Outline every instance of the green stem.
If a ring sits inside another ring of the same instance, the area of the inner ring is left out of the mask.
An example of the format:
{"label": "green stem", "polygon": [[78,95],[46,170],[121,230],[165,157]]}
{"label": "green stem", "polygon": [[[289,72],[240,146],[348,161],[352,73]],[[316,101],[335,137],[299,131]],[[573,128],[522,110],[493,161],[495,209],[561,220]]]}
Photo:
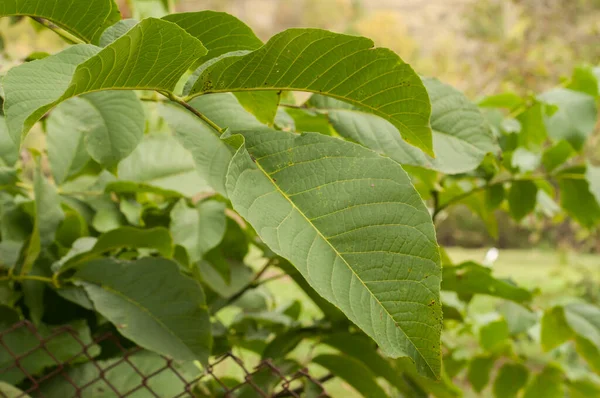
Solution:
{"label": "green stem", "polygon": [[68,42],[72,44],[85,44],[86,42],[74,35],[66,31],[52,23],[44,19],[37,17],[32,17],[32,19],[49,29],[53,31],[61,37]]}
{"label": "green stem", "polygon": [[28,280],[38,281],[48,283],[55,285],[55,281],[52,278],[33,275],[19,275],[9,274],[9,275],[2,277],[0,277],[0,282],[5,281],[11,281],[22,282]]}
{"label": "green stem", "polygon": [[210,127],[217,131],[221,136],[225,130],[220,127],[210,119],[200,112],[193,107],[183,99],[171,93],[165,93],[161,92],[161,94],[165,96],[172,101],[179,104],[188,110]]}

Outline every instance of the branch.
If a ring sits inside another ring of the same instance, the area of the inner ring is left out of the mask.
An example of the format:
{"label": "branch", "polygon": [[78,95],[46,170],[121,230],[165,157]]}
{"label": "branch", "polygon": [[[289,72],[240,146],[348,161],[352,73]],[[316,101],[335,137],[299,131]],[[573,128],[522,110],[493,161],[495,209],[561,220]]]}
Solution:
{"label": "branch", "polygon": [[68,42],[72,44],[85,44],[86,42],[74,35],[68,32],[47,20],[37,17],[32,17],[32,19],[49,29],[53,31],[61,37]]}
{"label": "branch", "polygon": [[[299,396],[300,396],[303,391],[304,393],[305,385],[303,385],[293,390],[291,390],[283,391],[275,395],[276,398],[294,396],[294,397]],[[315,382],[311,380],[311,382],[312,382],[320,386],[322,384],[335,377],[332,373],[329,373],[324,376],[316,380],[316,383]]]}
{"label": "branch", "polygon": [[197,110],[184,100],[182,98],[175,95],[171,93],[165,93],[161,92],[161,94],[165,96],[172,101],[179,104],[188,110],[200,119],[206,124],[210,127],[217,131],[219,135],[223,134],[225,130],[220,127],[215,123],[203,114]]}
{"label": "branch", "polygon": [[232,296],[227,299],[226,303],[222,307],[228,306],[234,302],[238,299],[249,290],[256,288],[263,283],[258,281],[262,276],[267,270],[267,269],[273,265],[277,262],[277,258],[271,258],[263,267],[254,277],[248,284]]}

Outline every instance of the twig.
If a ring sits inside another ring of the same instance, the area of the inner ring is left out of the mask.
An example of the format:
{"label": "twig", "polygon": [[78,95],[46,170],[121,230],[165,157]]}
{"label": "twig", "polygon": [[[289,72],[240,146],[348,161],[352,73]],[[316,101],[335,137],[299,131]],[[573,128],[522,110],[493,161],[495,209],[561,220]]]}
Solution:
{"label": "twig", "polygon": [[[294,396],[300,396],[300,395],[303,391],[304,393],[305,385],[303,385],[291,391],[283,391],[275,395],[276,398]],[[326,382],[331,379],[335,377],[332,373],[329,373],[324,376],[316,380],[319,385]]]}
{"label": "twig", "polygon": [[161,92],[161,94],[165,96],[172,101],[179,104],[191,112],[205,123],[216,131],[221,135],[223,134],[224,130],[211,120],[203,114],[197,110],[188,103],[181,98],[171,93],[167,93]]}
{"label": "twig", "polygon": [[54,24],[44,19],[37,17],[32,17],[32,19],[44,26],[53,31],[64,39],[68,42],[72,44],[85,44],[86,42],[78,37],[68,32]]}
{"label": "twig", "polygon": [[224,307],[229,305],[234,302],[238,299],[249,290],[256,288],[263,283],[258,281],[261,277],[267,270],[271,266],[276,264],[277,260],[276,258],[271,258],[263,267],[254,277],[248,284],[232,296],[228,298],[227,302],[222,306]]}

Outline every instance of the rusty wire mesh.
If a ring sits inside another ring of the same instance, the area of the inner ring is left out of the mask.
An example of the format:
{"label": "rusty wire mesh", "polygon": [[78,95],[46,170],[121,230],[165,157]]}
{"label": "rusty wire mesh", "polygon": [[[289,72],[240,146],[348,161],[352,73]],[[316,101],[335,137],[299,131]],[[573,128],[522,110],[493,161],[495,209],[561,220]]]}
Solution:
{"label": "rusty wire mesh", "polygon": [[[118,336],[111,332],[93,338],[90,342],[86,342],[72,326],[63,326],[53,329],[44,335],[30,322],[25,319],[0,332],[0,382],[16,378],[22,394],[7,394],[0,388],[0,398],[45,397],[44,384],[60,382],[71,393],[60,393],[64,398],[97,396],[108,397],[153,397],[168,398],[217,396],[213,392],[203,391],[202,386],[210,382],[220,390],[218,396],[227,397],[236,397],[241,391],[245,396],[268,397],[303,397],[310,390],[310,397],[329,397],[322,384],[329,376],[318,379],[311,376],[306,368],[289,372],[277,366],[269,359],[260,361],[257,366],[249,369],[240,358],[231,353],[227,353],[217,358],[203,370],[199,370],[191,377],[181,370],[180,363],[161,355],[164,365],[151,369],[143,369],[133,359],[140,353],[145,353],[140,347],[125,348]],[[59,359],[49,347],[60,339],[59,345],[63,343],[66,336],[77,343],[80,349],[65,359]],[[128,386],[125,391],[111,380],[111,371],[121,373],[133,372],[136,382],[135,386]],[[107,343],[117,350],[110,361],[99,360],[91,353],[101,344],[107,347]],[[70,371],[83,364],[94,370],[93,375],[82,381],[72,377]],[[220,367],[236,368],[243,374],[243,380],[233,383],[219,372]],[[165,381],[165,373],[170,381],[177,380],[177,391],[168,395],[156,389]],[[16,353],[9,343],[16,333],[20,339],[27,338],[30,344],[25,348]],[[31,372],[31,366],[36,361],[40,361],[45,365],[43,372]],[[266,376],[270,379],[268,390],[258,380]]]}

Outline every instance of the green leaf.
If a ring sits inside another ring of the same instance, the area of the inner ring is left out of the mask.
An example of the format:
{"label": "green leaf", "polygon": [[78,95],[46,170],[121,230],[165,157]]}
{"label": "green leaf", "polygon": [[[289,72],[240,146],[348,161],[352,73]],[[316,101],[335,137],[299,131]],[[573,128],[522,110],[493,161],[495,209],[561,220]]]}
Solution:
{"label": "green leaf", "polygon": [[563,375],[561,370],[552,366],[547,366],[540,373],[536,375],[532,382],[528,385],[522,398],[538,398],[542,397],[547,398],[564,398],[564,394]]}
{"label": "green leaf", "polygon": [[597,203],[600,203],[600,167],[596,167],[590,164],[588,164],[586,168],[585,177],[588,183],[590,192],[595,198]]}
{"label": "green leaf", "polygon": [[493,385],[494,394],[496,398],[516,398],[520,390],[526,385],[529,375],[529,371],[526,366],[518,363],[505,363],[499,370]]}
{"label": "green leaf", "polygon": [[588,361],[591,367],[600,373],[600,308],[590,304],[584,303],[574,303],[564,306],[564,314],[566,322],[576,336],[576,340],[578,352]]}
{"label": "green leaf", "polygon": [[[18,384],[27,377],[21,369],[34,376],[40,374],[48,367],[56,366],[57,360],[61,363],[66,362],[75,363],[88,360],[82,352],[82,344],[88,347],[88,355],[95,358],[100,352],[100,347],[92,343],[90,331],[85,321],[74,321],[65,326],[70,327],[76,335],[77,339],[71,334],[67,332],[54,334],[53,328],[42,324],[37,327],[38,336],[34,335],[27,327],[22,327],[3,335],[3,343],[0,347],[0,369],[4,370],[0,376],[0,380],[12,384]],[[4,330],[14,325],[10,323],[5,323],[6,319],[1,319],[0,324],[0,329]],[[15,362],[14,356],[20,357],[20,368],[14,366]],[[40,338],[48,339],[44,348],[40,347]],[[12,355],[7,352],[7,348],[11,351]]]}
{"label": "green leaf", "polygon": [[[155,249],[161,255],[165,257],[172,257],[173,253],[173,241],[169,232],[166,228],[160,227],[149,229],[141,229],[127,226],[114,229],[101,235],[97,240],[91,249],[83,251],[71,256],[59,266],[60,272],[77,267],[110,251],[125,248],[148,248]],[[84,247],[87,248],[87,240]]]}
{"label": "green leaf", "polygon": [[456,266],[447,266],[443,267],[442,290],[447,291],[454,291],[462,295],[483,294],[502,298],[520,303],[527,302],[532,299],[532,295],[530,291],[519,287],[510,282],[498,279],[493,276],[490,268],[471,262],[466,262]]}
{"label": "green leaf", "polygon": [[[19,152],[17,148],[9,135],[7,126],[4,117],[0,116],[0,166],[6,166],[10,167],[14,166],[17,161],[19,157]],[[2,107],[0,103],[0,111]]]}
{"label": "green leaf", "polygon": [[544,151],[542,158],[542,163],[548,172],[552,172],[558,167],[560,166],[570,158],[576,154],[576,153],[568,141],[564,140],[560,140],[555,144],[551,147]]}
{"label": "green leaf", "polygon": [[99,41],[99,47],[105,47],[124,35],[136,25],[140,22],[135,19],[125,19],[119,21],[105,30],[102,34]]}
{"label": "green leaf", "polygon": [[502,318],[493,320],[482,326],[479,331],[479,342],[481,347],[485,350],[491,352],[496,352],[504,348],[508,342],[510,336],[507,322]]}
{"label": "green leaf", "polygon": [[517,221],[521,221],[524,217],[535,209],[536,199],[538,190],[537,186],[533,181],[527,180],[519,180],[512,182],[508,195],[508,202],[511,216]]}
{"label": "green leaf", "polygon": [[275,36],[261,48],[248,54],[222,58],[205,69],[199,76],[190,92],[191,96],[207,93],[236,91],[271,90],[306,91],[330,96],[353,104],[368,112],[385,118],[398,129],[407,142],[422,149],[433,156],[431,130],[429,126],[430,106],[427,93],[418,75],[394,53],[386,49],[373,47],[373,42],[365,38],[343,35],[315,29],[289,29]]}
{"label": "green leaf", "polygon": [[259,49],[263,44],[247,25],[235,17],[224,12],[206,11],[196,12],[172,14],[162,18],[165,20],[176,24],[203,43],[208,52],[205,56],[201,58],[201,62],[205,62],[209,60],[230,52],[237,51],[249,51]]}
{"label": "green leaf", "polygon": [[62,183],[66,178],[80,171],[89,160],[90,156],[99,163],[106,166],[112,166],[130,154],[143,138],[145,119],[144,112],[140,102],[133,92],[101,92],[88,94],[78,98],[72,98],[60,104],[51,114],[47,121],[47,136],[48,154],[54,178],[58,184]]}
{"label": "green leaf", "polygon": [[21,275],[28,274],[31,270],[42,249],[52,244],[54,240],[56,231],[60,224],[64,218],[64,214],[60,203],[61,201],[56,189],[42,174],[39,166],[34,173],[34,206],[35,210],[34,215],[34,226],[26,252],[22,267],[20,271]]}
{"label": "green leaf", "polygon": [[518,145],[527,149],[534,151],[539,151],[542,145],[545,141],[547,137],[547,131],[544,122],[544,118],[546,110],[546,105],[540,102],[536,101],[533,105],[529,106],[524,112],[519,115],[517,119],[521,126],[521,130],[517,135],[518,141]]}
{"label": "green leaf", "polygon": [[569,83],[566,88],[584,93],[595,97],[600,94],[599,87],[599,80],[596,76],[592,67],[586,65],[584,66],[579,66],[575,67]]}
{"label": "green leaf", "polygon": [[[174,131],[177,139],[192,155],[198,174],[218,193],[226,196],[225,187],[226,171],[233,155],[231,148],[220,139],[217,133],[188,111],[180,107],[164,104],[159,109],[160,114]],[[219,125],[226,126],[220,123],[225,119],[234,122],[245,116],[258,125],[261,125],[256,119],[244,111],[233,95],[225,94],[217,94],[192,100],[190,104]],[[231,118],[217,118],[216,113],[227,113],[236,106],[239,116],[234,116],[234,111]]]}
{"label": "green leaf", "polygon": [[262,358],[276,359],[283,358],[290,352],[296,348],[301,341],[315,334],[315,331],[304,329],[293,329],[284,333],[276,335],[274,339],[266,346],[262,354]]}
{"label": "green leaf", "polygon": [[119,332],[139,345],[143,347],[178,360],[200,360],[203,364],[207,363],[211,345],[210,324],[203,291],[197,282],[181,274],[176,263],[165,259],[148,257],[130,263],[120,262],[109,258],[93,260],[79,267],[74,278],[80,281],[96,310],[114,324]]}
{"label": "green leaf", "polygon": [[[139,398],[144,397],[150,390],[158,397],[172,397],[183,394],[188,386],[184,380],[192,380],[199,376],[200,372],[193,364],[176,362],[168,363],[166,359],[154,353],[146,351],[141,351],[127,356],[127,361],[120,357],[88,363],[79,366],[66,369],[63,374],[75,384],[67,383],[64,377],[54,377],[40,386],[40,395],[50,398],[62,398],[76,396],[83,398],[107,398],[116,394]],[[88,386],[82,389],[73,386]]]}
{"label": "green leaf", "polygon": [[[315,111],[311,109],[287,108],[283,112],[291,118],[291,122],[288,121],[289,129],[283,128],[281,129],[285,131],[308,132],[317,132],[326,135],[334,135],[335,133],[329,118],[327,114],[322,113],[322,111]],[[394,129],[395,134],[398,135],[398,139],[403,142],[396,129]],[[365,114],[374,118],[378,118],[377,117]],[[339,101],[337,102],[346,105],[348,105]],[[409,144],[405,144],[406,146],[410,146]],[[420,152],[419,150],[415,149],[415,150]]]}
{"label": "green leaf", "polygon": [[335,333],[322,340],[322,343],[328,345],[337,349],[344,354],[353,357],[359,361],[372,371],[376,375],[385,379],[392,385],[396,387],[401,391],[406,388],[406,385],[401,372],[394,368],[390,362],[379,355],[376,347],[370,339],[363,335],[356,335],[345,333]]}
{"label": "green leaf", "polygon": [[393,124],[377,116],[354,109],[349,109],[346,103],[320,100],[318,95],[311,103],[324,107],[322,109],[328,113],[332,125],[339,134],[348,139],[359,143],[400,163],[434,169],[449,174],[461,173],[475,169],[482,161],[486,154],[498,152],[498,148],[487,123],[477,107],[468,100],[461,92],[435,79],[423,79],[430,98],[432,107],[431,124],[433,132],[433,146],[436,157],[432,158],[404,141]]}
{"label": "green leaf", "polygon": [[174,24],[164,21],[150,18],[141,22],[120,38],[103,49],[88,45],[79,45],[71,47],[57,54],[40,60],[27,63],[11,69],[3,79],[3,84],[6,94],[4,108],[8,127],[13,141],[20,142],[26,133],[39,118],[55,105],[69,98],[94,91],[124,89],[155,90],[165,92],[173,92],[181,76],[205,54],[206,50],[199,41]]}
{"label": "green leaf", "polygon": [[1,395],[5,398],[31,398],[30,395],[29,395],[25,393],[21,390],[13,386],[12,385],[2,381],[0,381],[0,395]]}
{"label": "green leaf", "polygon": [[538,319],[535,313],[529,310],[523,306],[510,301],[505,301],[498,306],[498,310],[506,321],[508,325],[510,333],[513,336],[526,332],[537,323]]}
{"label": "green leaf", "polygon": [[594,130],[597,120],[597,106],[594,97],[583,93],[563,88],[555,88],[539,96],[540,100],[552,105],[558,106],[558,110],[550,116],[546,117],[546,127],[550,137],[557,140],[565,139],[572,145],[575,150],[580,151],[587,138]]}
{"label": "green leaf", "polygon": [[[398,164],[358,145],[315,133],[300,135],[279,131],[262,130],[244,133],[244,142],[234,157],[228,171],[227,190],[235,210],[251,224],[266,244],[276,253],[289,260],[302,274],[317,292],[338,307],[355,323],[378,343],[386,355],[394,357],[405,356],[412,358],[421,374],[438,377],[440,373],[440,351],[441,305],[439,301],[439,286],[441,274],[438,249],[430,215],[406,174]],[[241,135],[229,138],[240,141]]]}
{"label": "green leaf", "polygon": [[360,361],[347,356],[327,354],[321,354],[314,358],[312,362],[317,364],[327,369],[337,376],[341,378],[365,397],[374,398],[385,398],[389,395],[377,384],[376,377],[372,370]]}
{"label": "green leaf", "polygon": [[496,359],[494,357],[482,356],[474,357],[469,364],[468,373],[467,377],[473,389],[477,392],[481,392],[485,388],[488,383],[490,378],[490,374],[493,367]]}
{"label": "green leaf", "polygon": [[[589,228],[595,227],[600,220],[600,206],[596,198],[590,191],[590,184],[586,180],[585,169],[582,167],[576,167],[563,170],[558,174],[559,178],[560,203],[562,208],[572,217],[583,226]],[[597,187],[596,182],[593,187]]]}
{"label": "green leaf", "polygon": [[78,0],[7,0],[0,3],[0,17],[22,15],[41,18],[47,20],[72,33],[86,42],[97,43],[103,31],[108,27],[118,21],[121,17],[118,7],[113,0],[95,0],[82,2]]}
{"label": "green leaf", "polygon": [[540,154],[536,152],[532,152],[522,147],[518,147],[515,151],[511,153],[510,164],[511,168],[516,169],[517,172],[526,173],[535,171],[539,167],[541,158]]}
{"label": "green leaf", "polygon": [[236,98],[245,109],[256,117],[260,122],[270,126],[272,126],[278,109],[280,96],[277,92],[261,91],[241,91],[235,93]]}
{"label": "green leaf", "polygon": [[523,98],[516,94],[511,92],[506,92],[508,93],[503,93],[486,97],[479,101],[478,106],[483,107],[504,108],[509,109],[513,109],[523,105]]}
{"label": "green leaf", "polygon": [[572,337],[573,333],[566,323],[563,307],[554,307],[545,311],[541,320],[541,345],[544,351],[549,351],[561,345]]}
{"label": "green leaf", "polygon": [[[191,154],[173,137],[166,135],[157,135],[146,137],[129,156],[121,161],[118,166],[119,179],[123,182],[134,182],[147,187],[153,187],[190,197],[196,194],[212,191],[205,180],[198,174]],[[113,184],[110,189],[117,189],[120,184]],[[126,188],[120,185],[120,189]]]}
{"label": "green leaf", "polygon": [[188,253],[190,261],[194,263],[202,259],[205,254],[219,244],[223,238],[226,228],[225,207],[224,203],[212,200],[197,203],[195,208],[189,208],[182,199],[173,208],[171,212],[171,220],[170,229],[173,236],[174,243],[185,247]]}
{"label": "green leaf", "polygon": [[567,385],[570,398],[587,398],[596,396],[600,396],[600,384],[591,380],[587,379],[578,379],[580,380],[569,381]]}

